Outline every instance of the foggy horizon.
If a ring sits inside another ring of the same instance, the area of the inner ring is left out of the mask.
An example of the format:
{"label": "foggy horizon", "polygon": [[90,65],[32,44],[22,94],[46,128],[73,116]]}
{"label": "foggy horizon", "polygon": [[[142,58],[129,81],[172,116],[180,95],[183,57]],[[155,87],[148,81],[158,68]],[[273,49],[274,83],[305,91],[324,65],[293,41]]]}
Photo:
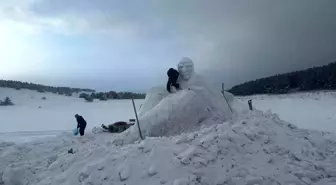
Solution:
{"label": "foggy horizon", "polygon": [[[23,82],[38,84],[47,86],[62,87],[78,88],[85,89],[91,89],[96,91],[97,92],[104,92],[113,91],[120,92],[124,92],[128,91],[136,93],[145,93],[150,89],[137,89],[135,90],[131,88],[121,88],[121,90],[109,89],[109,86],[105,87],[98,88],[90,87],[86,86],[86,84],[91,84],[86,81],[91,79],[74,81],[77,82],[73,84],[77,84],[80,86],[73,86],[69,85],[72,81],[66,83],[67,80],[64,80],[65,83],[59,83],[50,81],[52,80],[48,80],[42,81],[44,80],[38,81],[29,81],[22,79],[1,79],[4,80],[11,80]],[[301,69],[279,73],[268,76],[262,76],[258,78],[254,79],[250,79],[246,81],[243,81],[237,84],[235,84],[229,87],[226,86],[225,89],[228,90],[233,87],[233,86],[242,84],[249,81],[253,81],[259,79],[267,77],[275,76],[276,75],[288,73],[296,71],[300,71],[305,70],[309,68],[315,67],[319,67],[330,64],[328,63],[321,65],[317,65],[302,69]],[[218,88],[221,88],[221,83],[224,83],[219,81],[216,83],[215,81],[214,85],[218,85]],[[165,81],[160,85],[164,86]],[[212,78],[206,77],[210,80]],[[99,81],[99,79],[95,79],[98,81]],[[115,82],[116,84],[119,82]],[[332,63],[334,62],[329,62]]]}
{"label": "foggy horizon", "polygon": [[215,84],[225,83],[226,89],[244,82],[283,73],[302,70],[315,66],[321,66],[336,61],[336,1],[330,0],[319,1],[309,0],[292,1],[288,0],[279,1],[257,0],[252,1],[236,0],[221,0],[205,1],[199,0],[173,1],[134,1],[130,3],[123,1],[98,0],[94,2],[78,0],[5,0],[0,2],[0,79],[24,81],[53,86],[63,86],[94,89],[98,91],[121,91],[146,92],[151,86],[165,86],[167,78],[166,71],[171,67],[176,68],[180,58],[189,57],[194,61],[196,72],[207,77]]}

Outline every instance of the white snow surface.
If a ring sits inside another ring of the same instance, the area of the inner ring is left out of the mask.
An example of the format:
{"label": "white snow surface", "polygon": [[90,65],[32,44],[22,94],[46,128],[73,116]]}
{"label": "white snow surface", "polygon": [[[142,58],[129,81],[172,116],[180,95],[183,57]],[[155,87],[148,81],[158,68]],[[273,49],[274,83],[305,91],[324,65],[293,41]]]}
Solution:
{"label": "white snow surface", "polygon": [[[138,140],[130,144],[120,144],[119,140],[124,138],[126,133],[118,134],[103,133],[94,128],[92,134],[88,129],[84,137],[74,137],[72,133],[68,131],[61,134],[50,132],[44,133],[58,137],[45,137],[41,139],[35,139],[25,143],[0,141],[0,185],[125,185],[158,185],[162,184],[173,185],[279,185],[336,185],[336,135],[331,133],[298,128],[292,124],[281,119],[270,111],[247,110],[246,97],[233,101],[234,114],[224,121],[206,110],[191,109],[202,104],[204,108],[211,107],[212,103],[207,103],[201,93],[196,93],[192,91],[182,91],[174,96],[168,97],[157,105],[157,110],[164,109],[161,104],[172,105],[161,112],[144,111],[142,117],[146,117],[146,113],[165,117],[174,110],[175,103],[179,102],[188,106],[180,111],[185,114],[176,121],[189,120],[176,130],[176,124],[165,124],[171,127],[163,127],[164,134],[151,132],[143,141]],[[131,103],[127,102],[127,108],[119,101],[98,102],[88,103],[78,98],[36,93],[24,90],[18,91],[5,89],[0,89],[0,95],[10,95],[16,105],[11,107],[0,107],[1,130],[5,122],[7,129],[9,124],[20,125],[27,123],[22,128],[36,127],[32,121],[37,120],[40,130],[57,125],[59,129],[73,128],[74,123],[73,118],[74,109],[87,115],[90,124],[97,125],[115,120],[115,116],[133,115]],[[300,94],[282,97],[295,100],[298,96],[308,100],[319,95]],[[263,99],[265,95],[253,97],[255,107],[267,108],[266,102],[262,107],[257,98]],[[144,130],[150,130],[157,125],[165,125],[154,121],[144,125]],[[332,95],[324,97],[321,93],[319,100],[328,99],[332,101]],[[266,96],[272,101],[276,101],[277,96]],[[274,110],[284,113],[291,108]],[[196,121],[203,116],[208,118],[200,122]],[[41,100],[41,96],[47,96],[47,100]],[[67,153],[72,147],[74,154]],[[61,125],[65,122],[73,126]],[[25,132],[21,132],[22,135],[30,135]],[[329,110],[335,106],[330,104]],[[26,115],[23,119],[18,115]],[[8,136],[15,133],[6,133]],[[37,108],[42,105],[42,110]],[[69,119],[68,123],[63,119]],[[47,121],[46,125],[42,124]]]}
{"label": "white snow surface", "polygon": [[[256,110],[252,111],[247,110],[245,104],[235,100],[234,105],[235,113],[231,118],[224,122],[214,118],[205,123],[194,130],[172,136],[154,137],[148,137],[142,141],[137,140],[134,144],[120,145],[115,142],[124,134],[95,133],[89,133],[84,137],[74,137],[72,133],[66,132],[58,136],[33,141],[23,144],[16,144],[12,142],[0,142],[0,184],[7,185],[121,185],[157,185],[161,184],[174,185],[221,185],[225,184],[236,185],[276,185],[281,184],[310,185],[336,185],[336,138],[334,134],[323,132],[301,129],[282,120],[270,111],[264,112]],[[74,149],[74,154],[68,153],[69,148]]]}
{"label": "white snow surface", "polygon": [[[232,120],[226,122],[204,127],[198,131],[185,133],[172,137],[149,137],[142,141],[134,144],[119,146],[113,145],[113,140],[119,136],[106,133],[93,134],[80,138],[75,138],[69,133],[65,133],[55,138],[51,138],[24,144],[4,143],[0,144],[0,184],[11,185],[31,184],[38,185],[76,185],[84,184],[103,185],[112,184],[129,185],[144,184],[148,185],[167,184],[207,184],[211,185],[232,184],[242,185],[251,184],[271,185],[279,184],[297,184],[331,185],[336,183],[336,140],[334,135],[295,128],[280,120],[278,116],[269,112],[265,113],[258,111],[252,111],[242,110],[234,116]],[[74,154],[67,153],[69,148],[74,148]]]}
{"label": "white snow surface", "polygon": [[[87,128],[91,129],[102,124],[108,125],[117,121],[127,121],[131,118],[135,118],[131,100],[124,100],[102,101],[96,100],[91,103],[77,97],[70,97],[49,93],[37,93],[39,92],[24,89],[18,90],[0,87],[0,100],[2,100],[8,95],[15,105],[13,106],[0,106],[0,133],[11,132],[43,131],[68,130],[74,129],[77,125],[74,115],[78,114],[82,115],[88,123]],[[137,100],[135,101],[137,108],[142,104],[143,100]],[[42,97],[46,97],[46,100],[42,100]],[[2,136],[1,134],[0,134],[0,141]]]}
{"label": "white snow surface", "polygon": [[253,105],[255,108],[264,111],[270,110],[275,113],[279,115],[281,119],[285,120],[301,128],[312,129],[322,131],[327,131],[336,133],[336,91],[319,91],[317,92],[309,92],[288,94],[278,95],[257,95],[253,96],[241,97],[238,99],[245,101],[245,105],[247,106],[247,100],[252,98]]}

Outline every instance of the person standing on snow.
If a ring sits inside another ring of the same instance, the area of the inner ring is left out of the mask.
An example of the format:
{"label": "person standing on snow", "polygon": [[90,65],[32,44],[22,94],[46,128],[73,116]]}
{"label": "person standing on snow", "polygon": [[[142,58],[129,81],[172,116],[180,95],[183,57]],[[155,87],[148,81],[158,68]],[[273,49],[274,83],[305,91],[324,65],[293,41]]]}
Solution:
{"label": "person standing on snow", "polygon": [[177,82],[179,76],[179,72],[176,70],[172,68],[170,68],[167,72],[168,78],[169,76],[168,81],[166,87],[167,91],[170,93],[172,93],[172,87],[176,87],[175,88],[173,91],[173,92],[177,92],[175,91],[178,90],[180,86],[179,85]]}
{"label": "person standing on snow", "polygon": [[85,129],[87,124],[83,117],[77,114],[76,113],[75,117],[77,121],[78,125],[77,123],[77,129],[79,129],[80,136],[83,136],[85,132]]}

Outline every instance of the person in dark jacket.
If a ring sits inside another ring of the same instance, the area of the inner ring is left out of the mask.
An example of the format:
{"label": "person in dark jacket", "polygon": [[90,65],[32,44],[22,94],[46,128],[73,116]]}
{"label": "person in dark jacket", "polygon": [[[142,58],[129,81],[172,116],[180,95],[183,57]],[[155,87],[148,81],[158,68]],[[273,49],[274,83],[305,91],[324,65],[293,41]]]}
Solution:
{"label": "person in dark jacket", "polygon": [[179,88],[179,84],[177,82],[179,76],[179,72],[176,70],[172,68],[170,68],[167,72],[168,78],[169,76],[168,81],[166,87],[167,90],[170,94],[171,92],[171,88],[173,85],[176,89],[177,91]]}
{"label": "person in dark jacket", "polygon": [[85,132],[85,129],[87,124],[83,117],[77,114],[76,113],[75,117],[77,121],[78,125],[77,123],[77,127],[79,130],[80,135],[83,136]]}

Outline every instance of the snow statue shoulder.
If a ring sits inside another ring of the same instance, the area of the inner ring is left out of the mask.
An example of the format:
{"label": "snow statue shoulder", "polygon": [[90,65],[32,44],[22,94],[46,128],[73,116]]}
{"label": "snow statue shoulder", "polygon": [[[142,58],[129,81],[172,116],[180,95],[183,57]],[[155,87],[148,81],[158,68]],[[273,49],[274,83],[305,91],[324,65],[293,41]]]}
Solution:
{"label": "snow statue shoulder", "polygon": [[[183,132],[189,132],[199,128],[203,125],[206,125],[222,123],[227,118],[231,117],[231,113],[228,105],[218,89],[218,92],[205,81],[203,77],[195,73],[194,64],[192,60],[188,58],[183,58],[178,64],[178,70],[180,74],[178,81],[180,84],[180,90],[175,93],[168,93],[164,87],[153,87],[147,94],[144,102],[139,113],[139,120],[142,133],[145,137],[169,136],[179,134]],[[138,127],[132,126],[127,130],[120,134],[120,138],[115,141],[118,142],[125,144],[131,143],[139,139]],[[232,103],[233,97],[228,102]]]}

